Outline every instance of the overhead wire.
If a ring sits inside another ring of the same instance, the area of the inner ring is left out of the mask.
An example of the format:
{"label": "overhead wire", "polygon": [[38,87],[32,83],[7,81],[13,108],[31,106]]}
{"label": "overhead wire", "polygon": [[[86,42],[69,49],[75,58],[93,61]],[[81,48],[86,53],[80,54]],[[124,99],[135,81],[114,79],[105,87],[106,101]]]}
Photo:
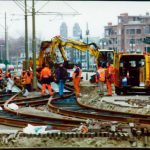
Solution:
{"label": "overhead wire", "polygon": [[71,6],[71,5],[64,1],[63,1],[65,4],[77,13],[79,14],[80,13]]}
{"label": "overhead wire", "polygon": [[46,6],[50,1],[47,2],[41,7],[35,12],[37,13],[38,12]]}
{"label": "overhead wire", "polygon": [[17,2],[17,0],[13,0],[16,5],[24,12],[25,11]]}

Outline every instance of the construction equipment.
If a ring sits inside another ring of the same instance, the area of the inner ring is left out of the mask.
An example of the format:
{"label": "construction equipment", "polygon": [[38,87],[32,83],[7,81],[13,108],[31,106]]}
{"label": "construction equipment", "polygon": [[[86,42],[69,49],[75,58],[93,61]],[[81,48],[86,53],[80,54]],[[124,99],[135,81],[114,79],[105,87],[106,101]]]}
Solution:
{"label": "construction equipment", "polygon": [[[43,62],[44,63],[47,63],[51,65],[54,65],[57,57],[57,53],[56,50],[57,48],[60,52],[65,63],[68,65],[68,61],[67,57],[65,53],[65,49],[66,47],[71,48],[73,48],[83,52],[89,51],[90,55],[95,57],[96,59],[96,64],[98,65],[100,61],[107,61],[107,59],[112,60],[112,55],[110,54],[114,51],[112,50],[100,50],[98,46],[94,43],[91,43],[87,44],[83,42],[78,41],[70,39],[65,39],[60,37],[60,36],[56,36],[50,41],[44,41],[42,42],[40,47],[39,56],[36,61],[37,68],[38,67],[42,67]],[[31,59],[29,62],[29,66],[31,66],[32,68],[33,63]],[[26,62],[24,62],[23,67],[25,67]],[[107,57],[111,55],[111,58],[109,58]],[[48,48],[48,52],[47,50]]]}
{"label": "construction equipment", "polygon": [[[43,41],[41,44],[40,52],[39,57],[39,66],[41,66],[44,61],[50,61],[54,64],[56,60],[57,55],[56,53],[56,49],[59,49],[60,52],[65,63],[66,62],[68,61],[67,57],[65,53],[65,49],[66,47],[71,48],[73,48],[81,51],[85,51],[89,50],[89,52],[91,55],[96,57],[98,61],[99,57],[100,59],[101,53],[97,50],[99,49],[97,45],[94,43],[87,44],[83,42],[78,41],[70,39],[66,39],[59,37],[61,36],[57,36],[55,37],[50,41]],[[45,53],[45,50],[48,48],[50,48],[50,51],[47,53]],[[92,44],[93,46],[93,47],[91,46]]]}
{"label": "construction equipment", "polygon": [[125,94],[128,92],[139,92],[143,91],[149,93],[150,93],[150,55],[147,53],[125,53],[119,52],[121,53],[114,53],[114,62],[115,80],[114,84],[115,86],[115,90],[116,94],[120,95],[123,92]]}

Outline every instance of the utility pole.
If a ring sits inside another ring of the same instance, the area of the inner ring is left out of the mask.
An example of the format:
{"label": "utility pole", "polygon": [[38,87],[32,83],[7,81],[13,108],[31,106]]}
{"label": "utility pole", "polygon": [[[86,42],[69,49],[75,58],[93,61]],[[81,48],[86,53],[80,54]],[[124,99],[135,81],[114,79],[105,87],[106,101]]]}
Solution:
{"label": "utility pole", "polygon": [[8,33],[7,29],[8,31],[7,24],[7,20],[6,11],[5,13],[5,47],[6,61],[6,71],[8,68],[8,62],[9,58],[8,53]]}
{"label": "utility pole", "polygon": [[26,63],[26,67],[25,65],[26,69],[29,69],[29,61],[28,48],[28,26],[27,13],[27,0],[24,0],[25,4],[25,51]]}
{"label": "utility pole", "polygon": [[36,84],[37,86],[36,81],[36,45],[35,30],[35,11],[34,0],[32,0],[32,46],[33,60],[33,89],[36,90]]}
{"label": "utility pole", "polygon": [[[82,69],[82,51],[80,51],[80,57],[81,67]],[[80,36],[80,40],[82,40],[82,31],[81,29]]]}
{"label": "utility pole", "polygon": [[[87,51],[87,70],[89,70],[89,51]],[[88,40],[89,42],[88,36],[89,34],[88,23],[87,24],[86,34],[87,38],[87,44],[89,43]]]}

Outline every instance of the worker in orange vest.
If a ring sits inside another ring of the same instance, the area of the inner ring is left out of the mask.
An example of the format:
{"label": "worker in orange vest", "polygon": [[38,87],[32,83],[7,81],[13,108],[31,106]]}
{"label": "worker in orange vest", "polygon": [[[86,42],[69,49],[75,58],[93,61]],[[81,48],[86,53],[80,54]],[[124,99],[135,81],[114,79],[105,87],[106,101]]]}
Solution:
{"label": "worker in orange vest", "polygon": [[73,73],[72,77],[75,90],[76,96],[79,97],[81,96],[80,89],[80,83],[82,74],[82,70],[81,69],[78,65],[79,64],[75,64],[74,68],[75,66],[75,71]]}
{"label": "worker in orange vest", "polygon": [[24,88],[25,86],[25,77],[26,71],[24,69],[21,74],[21,84]]}
{"label": "worker in orange vest", "polygon": [[40,75],[40,79],[42,83],[42,97],[44,94],[47,87],[49,92],[49,93],[52,97],[53,94],[50,82],[51,73],[51,69],[49,68],[47,64],[45,64],[45,66],[42,70]]}
{"label": "worker in orange vest", "polygon": [[105,70],[102,65],[99,65],[97,70],[95,78],[97,83],[98,83],[98,87],[99,93],[100,96],[104,95],[104,90],[105,76]]}
{"label": "worker in orange vest", "polygon": [[25,82],[25,86],[28,91],[31,92],[32,88],[32,73],[28,70],[27,70],[24,76]]}
{"label": "worker in orange vest", "polygon": [[114,80],[114,70],[113,65],[112,67],[108,61],[107,63],[106,75],[106,79],[107,91],[107,96],[112,96],[112,84]]}

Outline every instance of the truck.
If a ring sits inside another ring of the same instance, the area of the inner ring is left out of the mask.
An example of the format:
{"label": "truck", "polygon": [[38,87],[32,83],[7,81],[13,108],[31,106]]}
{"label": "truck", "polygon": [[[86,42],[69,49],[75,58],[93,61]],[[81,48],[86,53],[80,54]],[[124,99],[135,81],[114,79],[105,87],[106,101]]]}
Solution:
{"label": "truck", "polygon": [[114,55],[114,69],[115,79],[114,81],[115,91],[117,95],[124,94],[126,94],[130,92],[139,92],[150,93],[150,54],[148,53],[131,53],[115,52]]}

